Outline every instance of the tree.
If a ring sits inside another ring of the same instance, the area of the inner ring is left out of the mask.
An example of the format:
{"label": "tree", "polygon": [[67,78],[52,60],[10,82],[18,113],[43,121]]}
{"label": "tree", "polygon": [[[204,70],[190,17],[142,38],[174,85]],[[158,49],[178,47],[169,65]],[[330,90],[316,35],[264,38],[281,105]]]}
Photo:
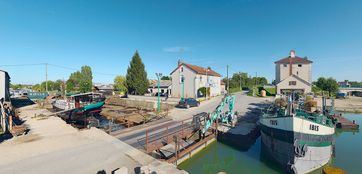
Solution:
{"label": "tree", "polygon": [[118,75],[120,76],[116,76],[114,80],[114,89],[117,91],[126,93],[127,92],[126,79],[124,76]]}
{"label": "tree", "polygon": [[20,84],[10,84],[10,88],[15,89],[13,90],[18,90],[23,88],[24,87]]}
{"label": "tree", "polygon": [[162,75],[161,80],[171,80],[171,77],[169,76],[163,76]]}
{"label": "tree", "polygon": [[339,86],[336,80],[330,77],[331,78],[328,78],[326,82],[327,82],[326,87],[326,91],[328,91],[330,97],[332,93],[333,94],[336,94],[338,92],[339,88]]}
{"label": "tree", "polygon": [[93,77],[92,75],[92,71],[90,66],[89,66],[86,65],[81,67],[81,76],[79,84],[79,88],[80,92],[88,92],[92,90],[93,83],[92,82]]}
{"label": "tree", "polygon": [[314,83],[316,86],[317,87],[323,91],[327,91],[330,97],[333,94],[338,92],[339,88],[339,86],[336,80],[332,78],[331,77],[327,79],[323,77],[319,77],[321,78],[318,78],[317,82]]}
{"label": "tree", "polygon": [[127,70],[126,81],[127,86],[129,93],[138,95],[142,95],[146,93],[147,90],[149,85],[147,77],[147,72],[145,71],[145,67],[139,55],[138,51],[136,51],[132,58],[132,59],[129,66]]}
{"label": "tree", "polygon": [[66,82],[66,88],[67,92],[74,92],[78,91],[83,92],[88,92],[92,90],[93,83],[92,82],[93,77],[92,75],[92,71],[90,66],[89,66],[86,65],[81,67],[81,71],[77,71],[71,74],[69,78]]}

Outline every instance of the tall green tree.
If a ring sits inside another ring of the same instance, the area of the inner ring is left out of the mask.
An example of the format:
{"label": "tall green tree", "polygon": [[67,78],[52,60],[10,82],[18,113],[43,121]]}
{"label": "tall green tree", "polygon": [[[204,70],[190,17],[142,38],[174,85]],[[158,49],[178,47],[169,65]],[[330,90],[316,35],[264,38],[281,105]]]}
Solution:
{"label": "tall green tree", "polygon": [[114,80],[114,88],[115,90],[121,92],[125,92],[123,93],[127,92],[126,79],[124,76],[118,75],[120,76],[116,76]]}
{"label": "tall green tree", "polygon": [[93,79],[91,67],[86,65],[81,67],[81,77],[79,85],[79,88],[80,92],[87,92],[92,91],[92,85],[93,87],[92,79]]}
{"label": "tall green tree", "polygon": [[127,70],[126,81],[127,87],[130,94],[142,95],[146,93],[147,90],[149,85],[147,77],[147,72],[145,71],[145,67],[139,55],[138,51],[136,51],[132,58],[132,61],[131,59],[130,64]]}

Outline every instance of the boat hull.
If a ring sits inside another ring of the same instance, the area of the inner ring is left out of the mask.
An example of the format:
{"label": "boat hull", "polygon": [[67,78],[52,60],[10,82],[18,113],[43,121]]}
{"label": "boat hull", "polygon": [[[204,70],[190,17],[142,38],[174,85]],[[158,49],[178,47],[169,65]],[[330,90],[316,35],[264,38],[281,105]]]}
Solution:
{"label": "boat hull", "polygon": [[332,156],[334,143],[334,128],[324,125],[315,123],[315,122],[296,117],[274,117],[272,118],[261,118],[260,121],[262,144],[262,152],[276,161],[285,171],[285,173],[307,173],[315,170],[323,166],[329,162]]}
{"label": "boat hull", "polygon": [[271,158],[279,164],[282,168],[284,173],[308,173],[318,169],[327,164],[331,160],[333,152],[333,145],[317,147],[309,146],[303,157],[297,157],[295,154],[295,147],[293,143],[288,143],[271,137],[263,132],[261,132],[262,143],[262,147],[261,151],[262,155]]}

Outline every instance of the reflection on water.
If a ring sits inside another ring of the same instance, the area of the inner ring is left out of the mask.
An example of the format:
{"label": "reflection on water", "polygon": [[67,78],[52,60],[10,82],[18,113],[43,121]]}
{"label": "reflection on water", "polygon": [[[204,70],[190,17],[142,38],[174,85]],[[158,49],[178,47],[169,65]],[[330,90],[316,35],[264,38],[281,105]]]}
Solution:
{"label": "reflection on water", "polygon": [[[213,143],[204,150],[195,155],[190,159],[178,166],[192,174],[199,174],[206,173],[215,174],[222,171],[232,174],[246,173],[251,174],[262,174],[266,173],[270,174],[279,173],[284,173],[283,169],[276,161],[273,154],[268,154],[271,148],[267,148],[262,144],[266,144],[264,138],[262,142],[262,137],[260,136],[250,148],[241,150],[237,148],[218,142]],[[362,146],[362,135],[358,132],[344,132],[336,131],[335,138],[335,151],[331,158],[326,152],[332,153],[333,147],[324,151],[308,148],[311,153],[307,153],[311,158],[316,153],[322,152],[317,159],[318,160],[326,160],[329,158],[329,164],[341,168],[350,174],[356,174],[361,173],[360,171],[362,152],[361,148]],[[344,114],[348,119],[355,120],[358,124],[362,124],[362,114]],[[316,174],[320,174],[323,172],[319,169],[311,173]],[[297,163],[304,164],[306,161],[298,161]],[[277,144],[274,148],[278,146]]]}

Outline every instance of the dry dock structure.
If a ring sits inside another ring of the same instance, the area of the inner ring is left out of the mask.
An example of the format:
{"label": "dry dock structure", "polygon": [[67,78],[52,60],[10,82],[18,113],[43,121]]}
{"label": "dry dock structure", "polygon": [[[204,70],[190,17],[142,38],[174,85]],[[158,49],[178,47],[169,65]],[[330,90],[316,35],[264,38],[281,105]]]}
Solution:
{"label": "dry dock structure", "polygon": [[49,111],[37,108],[35,104],[20,109],[20,116],[31,131],[28,134],[10,139],[0,144],[0,153],[2,157],[0,160],[0,173],[73,173],[96,173],[103,170],[107,173],[118,170],[124,173],[149,173],[153,172],[160,173],[187,173],[187,172],[179,170],[174,165],[164,162],[159,161],[121,141],[107,134],[103,131],[95,128],[81,131],[67,124],[58,117],[46,117],[38,115],[50,115]]}

